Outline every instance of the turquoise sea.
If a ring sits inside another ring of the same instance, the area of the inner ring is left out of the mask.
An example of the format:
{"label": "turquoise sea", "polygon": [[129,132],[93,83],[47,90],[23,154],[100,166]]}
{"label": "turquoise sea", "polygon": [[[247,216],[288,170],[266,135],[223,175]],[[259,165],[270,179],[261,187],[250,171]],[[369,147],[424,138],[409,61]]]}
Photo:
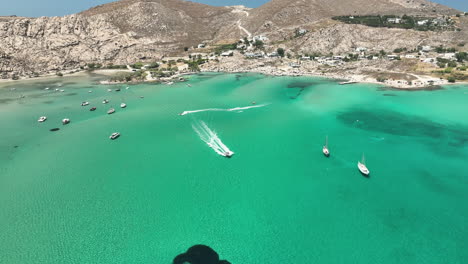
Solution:
{"label": "turquoise sea", "polygon": [[[271,77],[255,74],[201,74],[191,76],[189,82],[171,85],[151,84],[105,86],[95,84],[104,76],[94,75],[2,84],[0,90],[0,263],[164,263],[169,264],[175,256],[195,244],[207,244],[233,264],[336,263],[468,263],[468,86],[456,85],[433,91],[401,91],[370,84],[339,85],[333,80],[305,77]],[[220,156],[204,142],[194,129],[200,126],[205,123],[235,155],[230,159]],[[369,179],[360,175],[356,165],[364,152],[371,175]],[[263,106],[254,108],[229,111],[207,111],[178,116],[184,111],[214,108],[227,109],[248,106]],[[323,157],[322,150],[326,135],[329,139],[330,158]],[[121,137],[114,141],[108,139],[111,132],[121,132]],[[63,118],[71,118],[71,124],[64,126],[60,123]],[[115,115],[105,114],[110,107],[116,107]],[[38,123],[37,119],[45,114],[47,122]],[[108,88],[122,88],[120,92],[107,92]],[[90,106],[80,107],[81,101],[90,101]],[[100,103],[105,97],[111,101],[107,106]],[[118,106],[123,100],[128,106],[125,110]],[[91,106],[98,107],[95,112],[88,111]]]}

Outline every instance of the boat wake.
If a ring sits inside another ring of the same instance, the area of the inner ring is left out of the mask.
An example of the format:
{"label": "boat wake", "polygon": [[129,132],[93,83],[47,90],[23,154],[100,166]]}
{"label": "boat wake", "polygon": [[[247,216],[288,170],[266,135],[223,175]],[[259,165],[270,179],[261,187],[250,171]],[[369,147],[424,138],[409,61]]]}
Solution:
{"label": "boat wake", "polygon": [[226,109],[216,108],[201,109],[199,110],[185,111],[179,114],[181,115],[185,115],[202,112],[213,111],[222,111],[233,112],[237,111],[242,112],[240,111],[245,110],[253,108],[258,108],[263,107],[269,105],[267,104],[263,104],[259,105],[250,106],[242,107],[238,107]]}
{"label": "boat wake", "polygon": [[212,131],[206,124],[206,123],[202,121],[200,121],[193,123],[192,126],[194,130],[204,142],[218,154],[225,157],[230,157],[234,154],[221,140],[216,133],[217,132]]}

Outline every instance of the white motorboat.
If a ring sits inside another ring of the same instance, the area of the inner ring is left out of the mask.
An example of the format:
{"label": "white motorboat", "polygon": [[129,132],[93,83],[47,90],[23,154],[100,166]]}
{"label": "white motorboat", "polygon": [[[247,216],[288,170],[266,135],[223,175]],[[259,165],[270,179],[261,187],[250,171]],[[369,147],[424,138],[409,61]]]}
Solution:
{"label": "white motorboat", "polygon": [[328,148],[328,137],[327,135],[326,140],[325,145],[324,145],[322,150],[324,155],[327,157],[331,156],[330,155],[330,152]]}
{"label": "white motorboat", "polygon": [[89,89],[88,93],[92,93],[94,91],[90,90]]}
{"label": "white motorboat", "polygon": [[83,102],[82,101],[81,106],[86,106],[90,104],[89,102]]}
{"label": "white motorboat", "polygon": [[230,151],[228,151],[224,153],[223,152],[223,156],[229,158],[231,158],[234,154],[234,152]]}
{"label": "white motorboat", "polygon": [[112,89],[107,89],[108,92],[112,92]]}
{"label": "white motorboat", "polygon": [[65,125],[70,123],[70,119],[66,118],[62,120],[62,124]]}
{"label": "white motorboat", "polygon": [[38,120],[38,122],[42,122],[41,123],[47,120],[47,117],[45,116],[41,116]]}
{"label": "white motorboat", "polygon": [[109,138],[112,140],[113,140],[117,139],[120,135],[120,133],[116,132],[114,132],[114,134],[113,132]]}
{"label": "white motorboat", "polygon": [[60,92],[64,92],[66,90],[61,89]]}
{"label": "white motorboat", "polygon": [[360,161],[358,161],[358,168],[361,173],[365,176],[369,176],[370,172],[366,166],[365,163],[365,158],[363,153],[362,160]]}
{"label": "white motorboat", "polygon": [[115,109],[113,108],[112,108],[108,110],[107,113],[107,114],[111,114],[115,113]]}
{"label": "white motorboat", "polygon": [[101,102],[104,104],[110,103],[109,102],[109,100],[105,99]]}
{"label": "white motorboat", "polygon": [[127,90],[131,88],[130,87],[126,87]]}
{"label": "white motorboat", "polygon": [[47,87],[43,90],[49,90],[51,88]]}
{"label": "white motorboat", "polygon": [[126,108],[127,105],[125,103],[121,103],[120,106],[122,108]]}

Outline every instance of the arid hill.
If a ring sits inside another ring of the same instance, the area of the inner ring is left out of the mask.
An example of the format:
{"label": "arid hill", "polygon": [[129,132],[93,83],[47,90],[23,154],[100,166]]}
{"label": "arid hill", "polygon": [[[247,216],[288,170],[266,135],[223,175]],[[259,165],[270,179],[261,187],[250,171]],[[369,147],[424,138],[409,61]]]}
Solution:
{"label": "arid hill", "polygon": [[[270,50],[280,45],[292,51],[345,52],[357,46],[371,47],[376,45],[380,49],[388,49],[425,44],[436,45],[454,45],[467,40],[467,23],[465,18],[459,19],[460,32],[423,32],[401,29],[373,28],[360,25],[343,24],[330,18],[339,15],[385,14],[434,16],[455,14],[460,12],[450,8],[422,0],[274,0],[258,8],[251,9],[240,6],[224,7],[216,7],[179,0],[123,0],[98,6],[78,14],[62,17],[45,17],[35,18],[13,17],[0,17],[0,77],[10,77],[14,75],[29,75],[77,68],[88,63],[117,64],[126,64],[141,61],[153,61],[165,55],[184,54],[184,47],[191,47],[203,42],[212,44],[232,42],[246,36],[265,35],[269,38]],[[309,33],[302,38],[290,39],[295,29],[300,27],[307,29]]]}

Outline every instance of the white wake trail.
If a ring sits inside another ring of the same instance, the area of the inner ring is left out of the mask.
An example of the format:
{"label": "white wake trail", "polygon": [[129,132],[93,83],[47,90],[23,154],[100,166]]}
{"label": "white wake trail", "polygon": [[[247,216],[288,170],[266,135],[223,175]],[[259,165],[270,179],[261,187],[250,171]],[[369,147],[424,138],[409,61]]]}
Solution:
{"label": "white wake trail", "polygon": [[201,121],[197,122],[199,123],[193,123],[192,126],[194,130],[204,142],[218,154],[225,157],[229,157],[233,155],[235,153],[229,149],[221,140],[214,131],[213,131],[207,126],[205,122]]}
{"label": "white wake trail", "polygon": [[197,110],[185,111],[179,114],[181,115],[181,116],[189,114],[197,113],[201,112],[214,111],[226,111],[228,112],[245,110],[253,108],[258,108],[266,106],[270,104],[262,104],[260,105],[248,106],[242,107],[238,107],[226,109],[216,108],[203,109]]}

